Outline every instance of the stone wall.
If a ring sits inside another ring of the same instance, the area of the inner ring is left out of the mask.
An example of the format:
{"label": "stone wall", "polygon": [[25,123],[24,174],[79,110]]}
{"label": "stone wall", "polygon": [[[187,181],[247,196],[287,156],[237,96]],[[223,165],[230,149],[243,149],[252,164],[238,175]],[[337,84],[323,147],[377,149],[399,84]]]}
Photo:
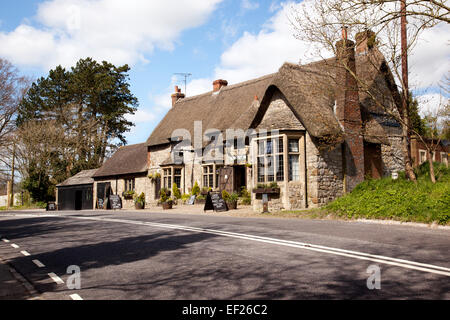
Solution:
{"label": "stone wall", "polygon": [[134,208],[134,200],[125,200],[122,195],[125,189],[125,179],[135,178],[135,191],[137,195],[144,193],[146,197],[146,203],[150,202],[148,198],[148,191],[150,188],[150,179],[146,176],[141,175],[133,176],[132,175],[124,177],[102,179],[94,181],[94,190],[93,188],[94,196],[94,208],[96,207],[97,199],[97,183],[111,183],[111,188],[113,193],[120,196],[122,200],[123,209],[130,209]]}
{"label": "stone wall", "polygon": [[389,137],[390,145],[381,145],[381,152],[383,167],[383,176],[391,176],[393,172],[397,172],[404,171],[404,159],[402,149],[402,137]]}
{"label": "stone wall", "polygon": [[306,137],[306,154],[307,162],[308,190],[308,207],[320,207],[343,195],[343,181],[342,156],[341,147],[339,146],[331,150],[319,150],[316,143],[307,132]]}

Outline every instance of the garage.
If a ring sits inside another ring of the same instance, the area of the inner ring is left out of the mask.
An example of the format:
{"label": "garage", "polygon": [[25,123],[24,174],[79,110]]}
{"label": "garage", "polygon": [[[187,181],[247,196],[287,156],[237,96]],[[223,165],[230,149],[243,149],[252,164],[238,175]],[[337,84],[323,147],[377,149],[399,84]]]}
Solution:
{"label": "garage", "polygon": [[75,210],[93,210],[93,185],[94,181],[93,176],[98,169],[90,170],[83,171],[65,181],[57,186],[57,202],[58,210],[62,211]]}

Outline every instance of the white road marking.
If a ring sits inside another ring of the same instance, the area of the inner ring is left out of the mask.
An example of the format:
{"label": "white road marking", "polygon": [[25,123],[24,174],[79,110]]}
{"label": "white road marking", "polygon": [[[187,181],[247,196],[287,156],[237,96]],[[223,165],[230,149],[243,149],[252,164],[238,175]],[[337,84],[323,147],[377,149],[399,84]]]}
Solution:
{"label": "white road marking", "polygon": [[16,249],[17,249],[20,247],[16,244],[11,244],[11,248],[12,247]]}
{"label": "white road marking", "polygon": [[32,262],[37,266],[40,268],[42,268],[46,266],[38,260],[33,260]]}
{"label": "white road marking", "polygon": [[52,280],[58,284],[64,284],[64,281],[54,273],[48,273],[48,275]]}
{"label": "white road marking", "polygon": [[192,227],[146,222],[118,219],[99,218],[87,217],[70,217],[70,218],[82,220],[103,221],[117,223],[122,223],[138,225],[142,225],[160,228],[179,230],[218,235],[222,236],[272,244],[297,248],[324,253],[332,254],[361,260],[365,260],[414,270],[442,275],[450,277],[450,268],[421,263],[402,259],[398,259],[385,256],[369,254],[369,253],[360,252],[312,244],[278,239],[224,231]]}
{"label": "white road marking", "polygon": [[7,243],[11,242],[7,239],[2,239],[3,242]]}
{"label": "white road marking", "polygon": [[70,295],[70,297],[74,300],[84,300],[77,294],[74,294]]}
{"label": "white road marking", "polygon": [[25,256],[31,256],[29,255],[31,254],[26,251],[21,251],[21,253]]}
{"label": "white road marking", "polygon": [[365,260],[414,270],[442,275],[450,277],[450,268],[432,265],[401,259],[355,251],[317,245],[306,243],[278,239],[224,231],[191,227],[179,225],[173,225],[147,222],[117,219],[86,217],[62,216],[51,216],[61,218],[72,219],[98,221],[103,222],[121,223],[137,225],[142,225],[159,228],[188,231],[199,233],[204,233],[218,235],[226,237],[235,238],[278,245],[292,247],[312,251],[337,255],[361,260]]}

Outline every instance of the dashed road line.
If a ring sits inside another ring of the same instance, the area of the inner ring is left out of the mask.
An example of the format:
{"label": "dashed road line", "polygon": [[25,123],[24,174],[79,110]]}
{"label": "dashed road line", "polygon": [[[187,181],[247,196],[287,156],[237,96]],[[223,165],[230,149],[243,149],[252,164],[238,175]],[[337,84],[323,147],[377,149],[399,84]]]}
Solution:
{"label": "dashed road line", "polygon": [[69,296],[73,299],[71,300],[84,300],[77,294],[73,294]]}
{"label": "dashed road line", "polygon": [[45,266],[43,263],[38,260],[33,260],[32,262],[37,266],[40,268],[44,268]]}
{"label": "dashed road line", "polygon": [[21,253],[25,256],[30,256],[31,254],[29,252],[25,251],[21,251]]}
{"label": "dashed road line", "polygon": [[3,242],[7,243],[11,242],[7,239],[2,239]]}
{"label": "dashed road line", "polygon": [[11,244],[11,248],[12,247],[16,249],[21,248],[16,244]]}
{"label": "dashed road line", "polygon": [[64,284],[64,281],[54,273],[48,273],[48,275],[55,283],[60,284]]}

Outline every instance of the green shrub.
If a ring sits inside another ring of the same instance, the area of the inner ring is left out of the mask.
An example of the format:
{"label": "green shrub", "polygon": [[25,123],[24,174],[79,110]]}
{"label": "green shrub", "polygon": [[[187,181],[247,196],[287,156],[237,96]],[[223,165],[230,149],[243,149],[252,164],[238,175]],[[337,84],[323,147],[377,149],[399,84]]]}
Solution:
{"label": "green shrub", "polygon": [[242,186],[240,195],[241,197],[241,204],[244,205],[251,205],[251,195],[247,188]]}
{"label": "green shrub", "polygon": [[192,195],[194,195],[198,196],[200,193],[200,188],[197,181],[196,181],[193,188],[191,192]]}
{"label": "green shrub", "polygon": [[162,188],[160,191],[160,199],[161,203],[167,202],[169,199],[170,194],[168,189],[166,188]]}
{"label": "green shrub", "polygon": [[184,202],[188,201],[190,199],[191,195],[189,194],[184,194],[181,196],[181,200]]}
{"label": "green shrub", "polygon": [[227,201],[233,202],[238,201],[239,197],[239,194],[237,192],[233,192],[229,197],[229,200]]}
{"label": "green shrub", "polygon": [[450,221],[450,194],[449,171],[445,166],[437,165],[435,169],[437,178],[436,184],[432,183],[429,178],[429,171],[427,171],[427,164],[424,164],[416,169],[418,183],[416,184],[406,179],[404,174],[399,174],[399,179],[395,180],[389,178],[385,178],[377,180],[367,180],[360,184],[349,194],[332,202],[326,208],[335,213],[336,215],[348,218],[395,219],[396,220],[422,222],[427,223],[436,222],[440,224],[448,224]]}
{"label": "green shrub", "polygon": [[230,195],[226,190],[223,190],[222,193],[222,197],[224,201],[229,201],[231,196]]}
{"label": "green shrub", "polygon": [[173,197],[176,199],[181,199],[181,195],[182,196],[180,191],[176,183],[174,183],[172,187]]}

